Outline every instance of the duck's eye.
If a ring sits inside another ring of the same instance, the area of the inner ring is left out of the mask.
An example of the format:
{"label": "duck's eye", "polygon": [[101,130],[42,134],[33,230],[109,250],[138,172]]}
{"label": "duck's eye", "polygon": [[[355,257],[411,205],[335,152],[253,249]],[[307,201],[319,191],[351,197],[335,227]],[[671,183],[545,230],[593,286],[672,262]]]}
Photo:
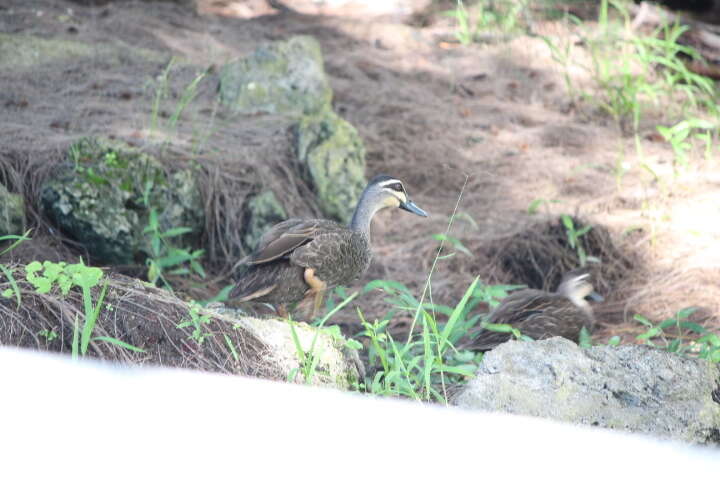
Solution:
{"label": "duck's eye", "polygon": [[398,183],[393,183],[395,184],[391,184],[389,187],[395,191],[400,192],[404,191],[403,190],[402,184]]}

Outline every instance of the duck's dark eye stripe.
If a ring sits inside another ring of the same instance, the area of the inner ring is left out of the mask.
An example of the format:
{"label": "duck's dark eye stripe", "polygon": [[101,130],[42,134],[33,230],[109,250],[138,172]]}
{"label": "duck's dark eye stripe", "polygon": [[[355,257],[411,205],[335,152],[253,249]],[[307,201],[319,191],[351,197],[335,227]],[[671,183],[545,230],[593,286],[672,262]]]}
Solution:
{"label": "duck's dark eye stripe", "polygon": [[396,191],[401,192],[403,191],[403,188],[401,183],[394,183],[388,186],[388,187]]}

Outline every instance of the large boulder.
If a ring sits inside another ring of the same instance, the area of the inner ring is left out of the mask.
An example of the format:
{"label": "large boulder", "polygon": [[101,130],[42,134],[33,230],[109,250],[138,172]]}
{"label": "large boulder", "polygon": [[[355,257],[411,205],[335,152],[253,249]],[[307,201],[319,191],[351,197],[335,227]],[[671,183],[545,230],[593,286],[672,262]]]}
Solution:
{"label": "large boulder", "polygon": [[532,342],[507,342],[486,354],[475,378],[458,395],[452,402],[464,408],[521,414],[625,430],[698,443],[720,443],[720,368],[706,361],[688,358],[645,346],[629,345],[614,347],[605,346],[582,349],[572,342],[561,338]]}
{"label": "large boulder", "polygon": [[22,196],[18,194],[13,194],[8,191],[4,185],[0,184],[0,236],[11,235],[19,235],[23,233],[24,221],[24,202]]}
{"label": "large boulder", "polygon": [[321,51],[318,43],[314,38],[307,36],[295,36],[286,41],[261,45],[250,56],[229,63],[221,70],[219,91],[221,101],[238,113],[251,114],[257,113],[310,114],[329,108],[332,95],[324,70]]}
{"label": "large boulder", "polygon": [[157,211],[160,233],[176,227],[189,227],[191,233],[170,239],[180,246],[191,246],[195,243],[204,226],[203,204],[195,178],[188,169],[169,174],[155,158],[123,142],[92,138],[80,140],[69,148],[69,161],[72,165],[59,171],[43,185],[41,195],[42,207],[49,218],[61,229],[84,245],[93,256],[106,264],[126,264],[151,254],[151,235],[142,233],[148,224],[151,210]]}
{"label": "large boulder", "polygon": [[321,114],[303,117],[296,126],[296,154],[301,170],[316,192],[319,205],[325,215],[346,223],[351,219],[354,208],[365,186],[365,150],[362,140],[357,131],[352,125],[331,111],[326,111]]}

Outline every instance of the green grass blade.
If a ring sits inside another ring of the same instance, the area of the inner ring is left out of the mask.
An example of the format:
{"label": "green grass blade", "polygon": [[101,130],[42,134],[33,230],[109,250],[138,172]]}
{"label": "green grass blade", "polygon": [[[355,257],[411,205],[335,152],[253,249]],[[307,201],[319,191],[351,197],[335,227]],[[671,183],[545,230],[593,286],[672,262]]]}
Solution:
{"label": "green grass blade", "polygon": [[0,253],[0,257],[1,256],[15,248],[17,245],[26,240],[29,239],[29,235],[32,229],[28,229],[22,236],[14,235],[10,235],[0,236],[0,242],[10,240],[15,240],[10,246],[6,248]]}
{"label": "green grass blade", "polygon": [[79,330],[77,313],[74,320],[73,330],[73,334],[71,346],[71,356],[73,359],[77,359],[79,355]]}
{"label": "green grass blade", "polygon": [[132,351],[139,353],[145,353],[145,350],[128,343],[122,341],[116,338],[104,336],[92,337],[92,341],[104,341],[126,349]]}
{"label": "green grass blade", "polygon": [[223,334],[226,343],[230,349],[234,359],[237,362],[239,362],[239,356],[233,343],[229,336],[227,334]]}
{"label": "green grass blade", "polygon": [[85,320],[82,331],[80,349],[82,355],[86,354],[91,338],[92,333],[101,309],[107,289],[108,285],[107,281],[104,282],[102,290],[95,307],[92,306],[91,289],[88,287],[82,287],[85,310]]}
{"label": "green grass blade", "polygon": [[476,277],[466,291],[461,300],[456,306],[449,318],[448,322],[445,325],[441,334],[441,341],[440,343],[441,353],[445,350],[445,345],[448,341],[448,338],[453,331],[457,323],[460,319],[465,309],[466,304],[472,295],[479,281],[479,277]]}

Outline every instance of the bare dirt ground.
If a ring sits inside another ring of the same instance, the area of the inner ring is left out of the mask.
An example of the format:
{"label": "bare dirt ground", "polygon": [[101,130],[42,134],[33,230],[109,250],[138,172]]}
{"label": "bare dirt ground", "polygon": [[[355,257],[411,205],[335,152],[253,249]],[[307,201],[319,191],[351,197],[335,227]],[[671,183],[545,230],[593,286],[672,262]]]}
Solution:
{"label": "bare dirt ground", "polygon": [[[631,315],[638,312],[657,322],[688,306],[700,307],[695,320],[717,330],[720,323],[720,166],[717,160],[698,163],[666,192],[648,180],[641,168],[631,168],[619,188],[613,173],[622,145],[629,165],[638,164],[632,139],[623,137],[606,117],[576,110],[565,93],[561,67],[554,62],[546,45],[537,37],[519,36],[506,41],[462,46],[442,40],[452,36],[452,23],[432,9],[428,14],[400,20],[309,15],[273,9],[260,2],[200,2],[198,9],[170,3],[120,2],[90,7],[64,1],[7,0],[0,9],[0,33],[27,34],[59,42],[84,42],[91,53],[25,70],[20,67],[0,70],[0,167],[10,190],[23,192],[30,207],[30,224],[37,226],[36,247],[28,255],[57,259],[78,252],[45,223],[37,210],[37,185],[60,160],[72,139],[91,134],[107,134],[144,144],[158,139],[149,132],[155,81],[173,55],[183,59],[170,80],[171,97],[176,98],[201,70],[251,52],[260,43],[299,34],[313,35],[320,42],[334,95],[334,109],[358,129],[367,147],[368,177],[381,172],[402,177],[415,201],[432,214],[428,220],[396,212],[381,213],[374,223],[375,261],[364,281],[379,278],[397,280],[420,292],[439,244],[431,236],[444,232],[462,191],[458,211],[469,215],[477,225],[457,219],[450,233],[474,253],[440,261],[433,276],[433,300],[453,306],[477,274],[486,283],[530,283],[508,269],[501,256],[515,240],[543,231],[563,213],[575,215],[608,235],[603,258],[607,265],[623,264],[605,273],[598,288],[608,301],[598,309],[600,327],[594,336],[600,341],[618,333],[630,342],[640,330]],[[202,162],[223,167],[209,185],[225,187],[229,204],[219,204],[211,189],[205,192],[210,210],[230,210],[241,203],[244,184],[288,182],[287,195],[302,193],[284,170],[277,170],[289,153],[278,147],[277,157],[248,172],[248,148],[273,139],[255,137],[260,125],[273,120],[259,117],[239,124],[226,124],[213,108],[214,88],[211,80],[202,86],[185,123],[181,122],[173,138],[178,161],[190,161],[186,141],[197,126],[217,122],[202,151]],[[231,224],[210,220],[207,249],[218,274],[224,273],[239,255],[216,237],[236,235]],[[669,166],[673,155],[670,146],[657,140],[650,123],[642,136],[643,155]],[[379,295],[370,294],[355,301],[369,319],[382,315],[388,307]],[[537,198],[549,201],[535,214],[528,214],[528,206]],[[354,312],[339,316],[340,324],[358,324]],[[312,207],[300,203],[290,214],[313,214]],[[219,289],[225,280],[208,281],[210,291]],[[563,31],[550,21],[536,28]],[[164,105],[161,116],[173,109]]]}

